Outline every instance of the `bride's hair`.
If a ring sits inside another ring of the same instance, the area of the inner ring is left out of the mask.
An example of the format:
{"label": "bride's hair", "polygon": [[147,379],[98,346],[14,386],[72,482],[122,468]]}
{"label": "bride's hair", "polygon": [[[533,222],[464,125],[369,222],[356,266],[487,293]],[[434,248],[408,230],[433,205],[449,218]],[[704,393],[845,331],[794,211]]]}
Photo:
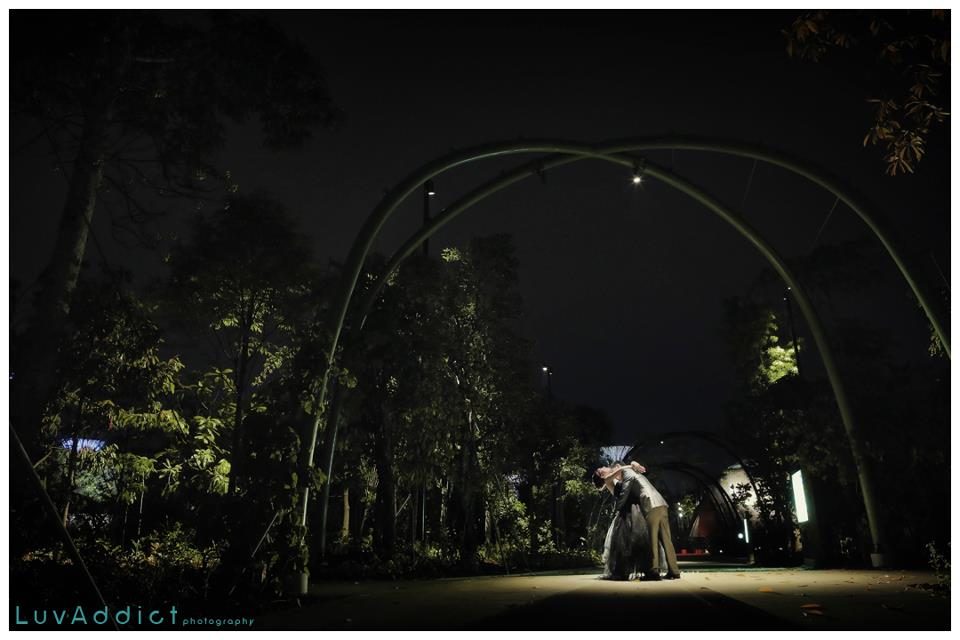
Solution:
{"label": "bride's hair", "polygon": [[604,489],[604,480],[600,477],[600,473],[599,469],[594,472],[592,476],[592,481],[596,488],[600,489]]}

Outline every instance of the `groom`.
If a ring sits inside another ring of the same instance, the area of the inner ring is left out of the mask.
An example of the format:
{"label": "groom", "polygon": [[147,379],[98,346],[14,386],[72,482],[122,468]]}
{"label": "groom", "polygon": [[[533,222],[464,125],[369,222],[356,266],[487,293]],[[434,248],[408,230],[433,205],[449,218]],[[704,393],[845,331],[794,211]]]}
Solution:
{"label": "groom", "polygon": [[645,476],[646,468],[632,460],[628,466],[621,465],[617,473],[623,479],[618,488],[616,509],[620,511],[635,502],[639,504],[647,522],[651,541],[652,559],[651,570],[643,575],[642,580],[660,580],[660,546],[663,546],[667,562],[667,579],[680,579],[680,573],[669,525],[668,504],[659,492]]}

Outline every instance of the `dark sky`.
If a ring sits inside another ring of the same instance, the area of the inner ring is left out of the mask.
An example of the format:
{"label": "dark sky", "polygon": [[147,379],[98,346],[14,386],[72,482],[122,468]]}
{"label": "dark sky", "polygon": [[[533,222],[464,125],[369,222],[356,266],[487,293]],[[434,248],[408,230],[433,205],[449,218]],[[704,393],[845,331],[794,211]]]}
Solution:
{"label": "dark sky", "polygon": [[[319,132],[305,150],[273,153],[258,147],[255,125],[234,127],[221,159],[244,191],[265,190],[296,212],[322,258],[344,259],[356,231],[387,188],[439,154],[495,140],[549,137],[585,142],[672,132],[741,139],[771,145],[818,163],[859,188],[917,252],[932,251],[946,272],[949,263],[947,131],[934,140],[919,175],[893,179],[883,176],[879,152],[860,145],[869,121],[863,77],[853,69],[789,60],[780,31],[792,21],[792,11],[613,12],[266,12],[292,36],[304,42],[323,64],[334,100],[347,116],[339,128]],[[614,421],[618,442],[631,442],[645,432],[720,428],[723,402],[733,393],[732,368],[721,333],[722,299],[744,294],[766,263],[740,236],[701,207],[655,182],[635,190],[626,171],[604,164],[579,163],[550,175],[545,185],[533,180],[491,198],[450,225],[431,243],[434,248],[464,242],[472,236],[506,231],[515,237],[526,309],[524,333],[535,342],[537,359],[553,366],[555,396],[605,409]],[[747,194],[752,161],[690,152],[650,154],[741,211],[787,257],[808,254],[835,199],[812,185],[769,166],[757,165]],[[38,150],[11,160],[11,277],[31,283],[49,255],[64,189]],[[888,285],[866,293],[862,303],[902,336],[905,351],[921,353],[926,339],[922,318],[889,264]],[[485,162],[437,179],[437,208],[525,157],[506,162]],[[156,257],[116,244],[102,215],[95,226],[108,257],[116,263],[152,269]],[[862,223],[840,205],[818,240],[826,245],[867,237]],[[417,227],[421,211],[418,199],[389,223],[377,248],[390,252]],[[937,277],[929,259],[923,277]]]}

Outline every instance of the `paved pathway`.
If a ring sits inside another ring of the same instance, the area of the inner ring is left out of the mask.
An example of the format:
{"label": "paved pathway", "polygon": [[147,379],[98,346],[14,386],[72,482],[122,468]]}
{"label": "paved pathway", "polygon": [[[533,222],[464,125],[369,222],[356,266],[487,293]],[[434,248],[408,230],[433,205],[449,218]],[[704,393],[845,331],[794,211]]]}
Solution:
{"label": "paved pathway", "polygon": [[440,629],[639,629],[640,618],[648,628],[676,629],[757,630],[826,629],[949,629],[949,599],[911,585],[933,584],[934,576],[928,572],[783,569],[779,570],[727,569],[723,570],[686,570],[681,580],[654,582],[618,582],[599,580],[596,574],[546,574],[412,581],[327,582],[312,587],[313,603],[257,619],[254,629],[378,629],[401,630]]}

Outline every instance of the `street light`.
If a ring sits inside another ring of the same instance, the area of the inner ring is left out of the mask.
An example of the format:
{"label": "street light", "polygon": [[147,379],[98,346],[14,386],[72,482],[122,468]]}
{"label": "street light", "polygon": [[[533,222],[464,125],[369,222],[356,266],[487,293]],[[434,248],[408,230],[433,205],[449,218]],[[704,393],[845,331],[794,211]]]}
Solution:
{"label": "street light", "polygon": [[[430,199],[436,195],[436,192],[432,180],[427,180],[423,186],[423,224],[425,228],[428,225],[430,220]],[[423,255],[428,257],[429,249],[429,240],[425,238],[422,244]]]}
{"label": "street light", "polygon": [[632,174],[631,181],[634,186],[638,186],[642,185],[644,176],[645,168],[645,160],[640,163],[633,166],[633,170]]}
{"label": "street light", "polygon": [[553,372],[552,368],[547,365],[543,365],[542,370],[546,375],[546,381],[547,385],[548,397],[552,399],[552,387],[551,380]]}

